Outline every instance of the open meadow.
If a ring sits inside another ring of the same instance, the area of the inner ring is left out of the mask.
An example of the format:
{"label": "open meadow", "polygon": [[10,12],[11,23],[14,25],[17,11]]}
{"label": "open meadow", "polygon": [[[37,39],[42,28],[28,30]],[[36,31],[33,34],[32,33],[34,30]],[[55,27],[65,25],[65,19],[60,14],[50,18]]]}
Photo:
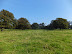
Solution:
{"label": "open meadow", "polygon": [[1,32],[0,30],[0,54],[72,54],[72,30],[17,30],[13,29],[15,30],[9,29],[5,29],[5,30]]}

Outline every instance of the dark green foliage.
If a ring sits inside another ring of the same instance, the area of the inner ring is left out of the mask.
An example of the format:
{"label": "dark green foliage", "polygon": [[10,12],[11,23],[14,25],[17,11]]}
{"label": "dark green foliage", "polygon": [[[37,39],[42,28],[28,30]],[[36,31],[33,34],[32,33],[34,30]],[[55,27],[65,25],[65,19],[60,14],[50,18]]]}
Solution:
{"label": "dark green foliage", "polygon": [[3,28],[1,27],[6,28],[12,28],[13,26],[14,15],[10,12],[6,10],[3,9],[0,13],[0,28]]}
{"label": "dark green foliage", "polygon": [[70,25],[70,29],[72,29],[72,25]]}
{"label": "dark green foliage", "polygon": [[18,29],[31,29],[31,25],[30,24],[26,18],[20,18],[18,21]]}
{"label": "dark green foliage", "polygon": [[40,23],[39,25],[39,29],[44,29],[45,28],[45,24],[44,23]]}
{"label": "dark green foliage", "polygon": [[52,24],[48,25],[44,28],[46,29],[53,30],[55,28],[51,25]]}
{"label": "dark green foliage", "polygon": [[32,29],[39,29],[39,24],[38,23],[34,23],[31,25]]}
{"label": "dark green foliage", "polygon": [[72,21],[69,21],[69,29],[72,29]]}
{"label": "dark green foliage", "polygon": [[13,28],[18,29],[31,29],[32,26],[32,29],[51,29],[49,30],[54,29],[67,29],[71,28],[72,30],[72,26],[69,25],[72,25],[72,22],[68,22],[66,19],[60,18],[55,19],[57,20],[52,20],[50,24],[46,26],[45,25],[44,23],[39,23],[41,24],[35,23],[34,22],[31,26],[30,24],[26,18],[20,18],[19,20],[15,19],[13,14],[12,13],[8,11],[3,9],[4,10],[0,11],[0,28],[4,28],[11,29]]}
{"label": "dark green foliage", "polygon": [[66,19],[60,18],[55,19],[57,20],[52,20],[52,21],[50,25],[51,28],[54,29],[68,29],[69,27],[69,23]]}
{"label": "dark green foliage", "polygon": [[18,28],[18,21],[19,20],[15,19],[13,21],[13,28],[16,28],[14,29]]}

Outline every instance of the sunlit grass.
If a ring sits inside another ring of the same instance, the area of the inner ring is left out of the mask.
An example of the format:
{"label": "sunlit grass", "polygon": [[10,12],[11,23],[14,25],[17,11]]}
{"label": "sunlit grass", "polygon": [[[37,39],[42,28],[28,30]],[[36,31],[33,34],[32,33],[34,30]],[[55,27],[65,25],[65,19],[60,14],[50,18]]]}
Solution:
{"label": "sunlit grass", "polygon": [[72,30],[11,30],[7,29],[2,32],[0,30],[0,54],[71,54],[72,52]]}

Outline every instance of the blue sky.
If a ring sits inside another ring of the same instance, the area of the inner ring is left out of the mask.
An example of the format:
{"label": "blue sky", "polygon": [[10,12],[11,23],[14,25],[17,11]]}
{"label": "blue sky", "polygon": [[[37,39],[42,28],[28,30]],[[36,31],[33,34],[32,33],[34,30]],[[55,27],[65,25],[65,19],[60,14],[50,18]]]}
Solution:
{"label": "blue sky", "polygon": [[0,10],[4,9],[9,11],[13,13],[16,19],[19,19],[21,17],[27,18],[31,24],[35,22],[40,23],[44,22],[46,25],[50,23],[51,21],[52,20],[53,20],[59,17],[67,19],[68,21],[72,21],[72,3],[71,5],[72,1],[70,0],[0,0]]}

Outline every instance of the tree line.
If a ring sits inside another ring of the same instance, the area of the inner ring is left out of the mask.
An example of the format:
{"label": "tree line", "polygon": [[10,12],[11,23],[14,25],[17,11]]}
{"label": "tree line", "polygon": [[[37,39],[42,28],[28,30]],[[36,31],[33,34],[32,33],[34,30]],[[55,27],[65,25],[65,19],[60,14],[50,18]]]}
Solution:
{"label": "tree line", "polygon": [[17,20],[18,19],[15,19],[14,15],[12,15],[14,14],[8,11],[3,9],[3,10],[0,11],[0,28],[3,29],[1,28],[10,29],[23,29],[21,30],[26,29],[51,29],[49,30],[56,29],[72,29],[72,22],[67,21],[67,19],[61,18],[57,18],[56,20],[52,20],[50,24],[46,26],[45,27],[45,23],[39,23],[41,24],[36,23],[30,24],[30,23],[27,19],[22,17]]}

